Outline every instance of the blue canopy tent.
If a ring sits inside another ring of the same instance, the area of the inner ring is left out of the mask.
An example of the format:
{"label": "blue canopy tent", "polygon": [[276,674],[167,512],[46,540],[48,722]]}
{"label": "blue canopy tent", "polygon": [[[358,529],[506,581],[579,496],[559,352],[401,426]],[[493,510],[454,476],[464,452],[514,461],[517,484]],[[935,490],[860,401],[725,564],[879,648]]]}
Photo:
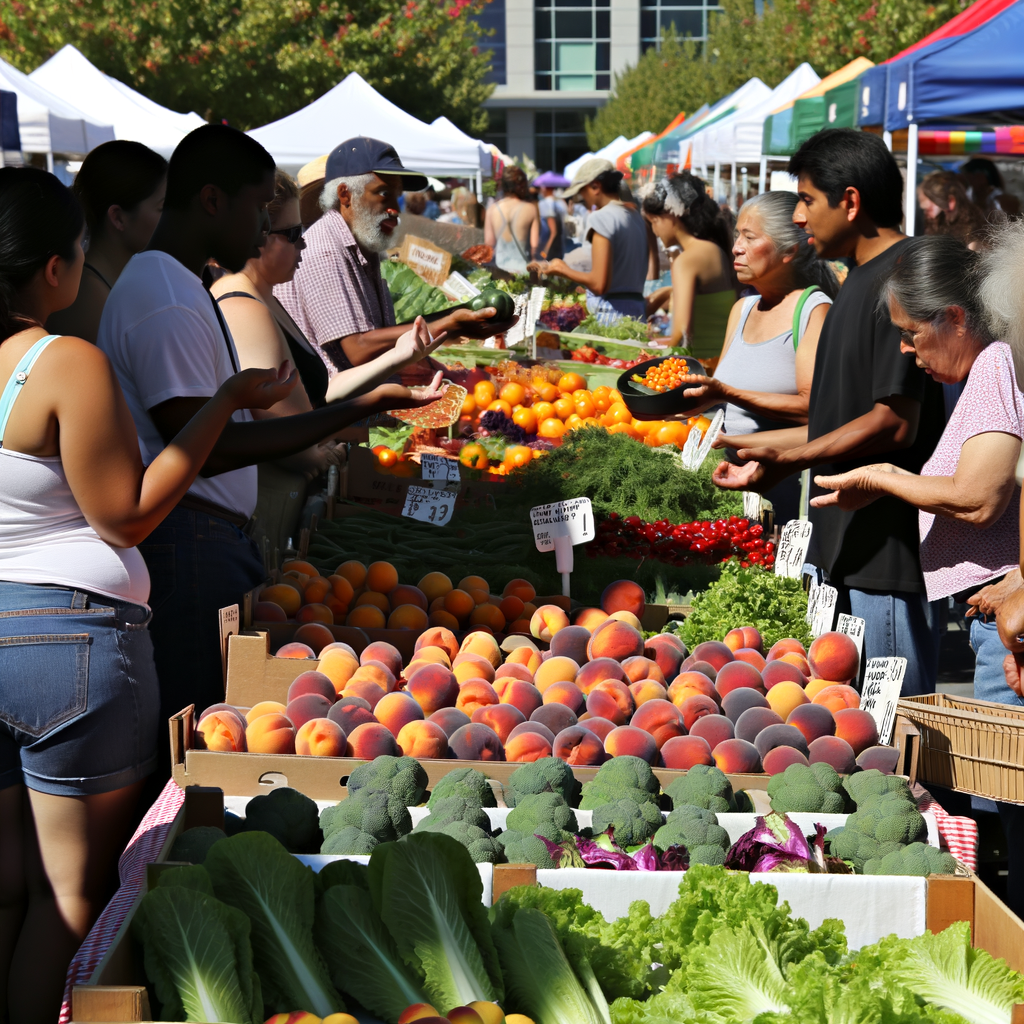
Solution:
{"label": "blue canopy tent", "polygon": [[17,105],[17,95],[11,91],[0,90],[0,151],[16,152],[21,150],[21,144],[18,120]]}

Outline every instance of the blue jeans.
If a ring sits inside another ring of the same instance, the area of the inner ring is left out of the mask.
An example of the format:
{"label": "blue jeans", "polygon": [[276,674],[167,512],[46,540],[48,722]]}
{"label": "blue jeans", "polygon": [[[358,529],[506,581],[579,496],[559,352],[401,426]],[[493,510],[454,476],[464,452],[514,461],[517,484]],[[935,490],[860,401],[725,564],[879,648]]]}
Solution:
{"label": "blue jeans", "polygon": [[974,676],[974,695],[975,699],[1017,706],[1024,706],[1024,700],[1007,686],[1003,669],[1003,661],[1008,652],[1000,640],[995,620],[988,623],[977,616],[970,620],[970,644],[976,656],[976,664]]}
{"label": "blue jeans", "polygon": [[153,771],[156,763],[158,690],[146,607],[63,587],[0,582],[0,789],[23,783],[35,791],[61,796],[81,796],[108,792],[133,784]]}
{"label": "blue jeans", "polygon": [[866,623],[862,664],[875,657],[903,657],[907,659],[907,666],[901,693],[903,697],[934,693],[936,684],[939,646],[938,623],[932,606],[923,593],[901,592],[886,593],[865,591],[839,586],[838,611],[845,611],[864,619]]}
{"label": "blue jeans", "polygon": [[[152,637],[160,694],[160,720],[165,729],[168,719],[188,705],[195,704],[197,712],[224,700],[224,683],[220,649],[219,608],[241,602],[244,594],[265,580],[265,572],[256,544],[238,528],[225,520],[180,507],[173,510],[140,547],[151,577]],[[169,746],[165,734],[159,748],[164,778],[169,772]]]}

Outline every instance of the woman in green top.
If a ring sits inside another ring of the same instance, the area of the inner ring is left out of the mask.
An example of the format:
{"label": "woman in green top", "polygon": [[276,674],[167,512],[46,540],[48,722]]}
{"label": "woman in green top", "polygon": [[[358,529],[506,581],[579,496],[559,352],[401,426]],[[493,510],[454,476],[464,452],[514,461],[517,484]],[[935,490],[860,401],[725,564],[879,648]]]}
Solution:
{"label": "woman in green top", "polygon": [[718,206],[707,194],[704,181],[688,172],[684,172],[643,186],[638,193],[644,214],[655,234],[666,248],[677,246],[682,250],[672,263],[671,286],[656,290],[647,298],[647,314],[651,314],[671,300],[672,326],[669,344],[688,346],[697,357],[714,359],[719,353],[731,310],[737,296],[729,232]]}

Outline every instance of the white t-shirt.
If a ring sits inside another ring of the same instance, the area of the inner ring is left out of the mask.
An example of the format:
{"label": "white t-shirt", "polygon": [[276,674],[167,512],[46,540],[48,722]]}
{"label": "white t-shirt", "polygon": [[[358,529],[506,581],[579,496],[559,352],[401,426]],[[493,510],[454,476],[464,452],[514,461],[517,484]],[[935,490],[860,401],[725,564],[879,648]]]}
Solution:
{"label": "white t-shirt", "polygon": [[[165,447],[163,439],[148,411],[173,397],[211,398],[220,386],[239,366],[238,356],[225,324],[222,328],[212,299],[199,278],[171,256],[159,251],[148,251],[132,256],[106,301],[96,342],[112,362],[138,432],[143,461],[148,466]],[[247,517],[253,513],[257,499],[257,467],[252,466],[208,478],[198,477],[188,492]],[[241,422],[253,420],[248,410],[236,411],[232,419]]]}

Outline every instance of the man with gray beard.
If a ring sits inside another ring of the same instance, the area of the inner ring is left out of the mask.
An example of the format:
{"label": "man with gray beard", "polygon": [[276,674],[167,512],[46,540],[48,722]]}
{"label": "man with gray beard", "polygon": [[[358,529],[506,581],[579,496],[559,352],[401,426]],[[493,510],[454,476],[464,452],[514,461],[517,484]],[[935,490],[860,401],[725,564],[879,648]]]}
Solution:
{"label": "man with gray beard", "polygon": [[[293,280],[275,287],[274,294],[319,352],[332,376],[337,371],[368,362],[392,347],[408,326],[396,325],[392,300],[380,271],[381,254],[390,248],[399,217],[398,198],[403,191],[417,191],[427,187],[427,177],[404,168],[393,146],[367,137],[356,137],[339,144],[327,157],[324,186],[319,200],[324,214],[304,235],[306,247]],[[471,332],[476,321],[494,317],[494,308],[474,312],[462,309],[431,323],[432,332],[448,331],[452,336]]]}

